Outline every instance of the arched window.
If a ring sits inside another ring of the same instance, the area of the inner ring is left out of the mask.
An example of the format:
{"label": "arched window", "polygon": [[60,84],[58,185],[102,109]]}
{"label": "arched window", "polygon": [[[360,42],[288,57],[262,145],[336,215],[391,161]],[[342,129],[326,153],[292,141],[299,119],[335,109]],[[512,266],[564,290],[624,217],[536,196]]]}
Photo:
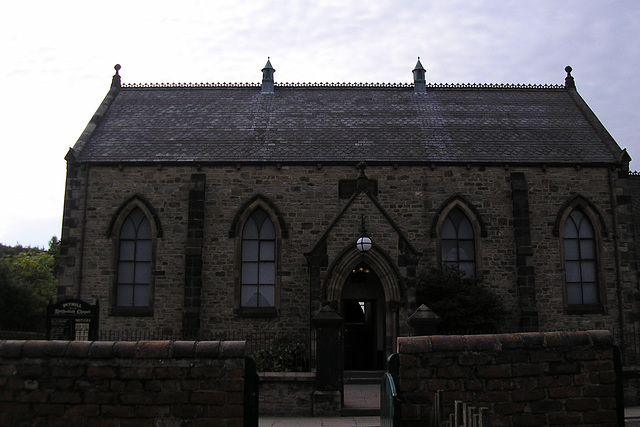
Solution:
{"label": "arched window", "polygon": [[150,303],[152,248],[152,231],[149,221],[141,209],[136,208],[126,217],[121,226],[119,234],[118,245],[117,277],[116,292],[116,307],[149,307]]}
{"label": "arched window", "polygon": [[594,306],[600,304],[598,278],[596,236],[592,223],[582,210],[574,209],[566,219],[563,231],[563,240],[566,294],[566,299],[568,306]]}
{"label": "arched window", "polygon": [[241,301],[241,308],[275,308],[276,260],[276,231],[273,223],[267,214],[263,209],[259,208],[253,212],[244,225],[242,236]]}
{"label": "arched window", "polygon": [[443,223],[440,235],[441,257],[443,266],[456,268],[462,273],[469,277],[474,277],[476,268],[475,253],[475,237],[472,225],[468,218],[460,208],[456,207],[450,211]]}

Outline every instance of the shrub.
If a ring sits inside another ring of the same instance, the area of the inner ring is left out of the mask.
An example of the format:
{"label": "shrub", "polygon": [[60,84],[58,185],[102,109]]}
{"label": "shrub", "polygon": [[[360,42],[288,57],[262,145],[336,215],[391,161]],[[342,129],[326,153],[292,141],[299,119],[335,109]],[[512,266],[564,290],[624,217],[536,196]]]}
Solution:
{"label": "shrub", "polygon": [[456,269],[443,267],[442,269],[429,268],[419,273],[417,288],[417,305],[424,304],[442,318],[438,330],[452,332],[457,331],[467,333],[497,331],[504,322],[505,312],[503,304],[499,297],[478,284],[471,278],[465,276]]}
{"label": "shrub", "polygon": [[308,370],[309,364],[307,354],[307,346],[299,342],[291,342],[287,340],[282,340],[274,342],[264,349],[258,350],[253,353],[257,366],[258,372],[298,372]]}

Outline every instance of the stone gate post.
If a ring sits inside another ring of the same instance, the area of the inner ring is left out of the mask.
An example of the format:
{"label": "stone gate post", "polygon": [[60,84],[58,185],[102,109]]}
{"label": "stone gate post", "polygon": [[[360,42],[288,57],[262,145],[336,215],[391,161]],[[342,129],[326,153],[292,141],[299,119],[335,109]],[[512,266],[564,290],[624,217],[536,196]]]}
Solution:
{"label": "stone gate post", "polygon": [[312,322],[317,330],[317,363],[316,388],[313,397],[313,416],[340,415],[343,399],[342,395],[343,385],[343,357],[342,338],[343,318],[328,305],[319,311],[317,315],[312,318]]}

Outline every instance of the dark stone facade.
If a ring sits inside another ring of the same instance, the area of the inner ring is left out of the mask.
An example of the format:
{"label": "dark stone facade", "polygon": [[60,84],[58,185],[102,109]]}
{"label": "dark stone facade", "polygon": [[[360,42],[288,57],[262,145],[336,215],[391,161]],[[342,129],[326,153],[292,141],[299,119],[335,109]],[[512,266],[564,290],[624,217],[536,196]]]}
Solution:
{"label": "dark stone facade", "polygon": [[[502,328],[509,331],[534,331],[602,329],[613,330],[627,362],[634,363],[635,354],[620,332],[631,329],[637,320],[637,258],[626,151],[620,149],[572,87],[421,87],[420,92],[401,85],[280,87],[261,93],[260,86],[160,87],[121,87],[118,75],[109,94],[69,155],[62,238],[59,297],[100,301],[102,330],[151,330],[163,334],[213,337],[223,333],[280,334],[308,344],[312,338],[312,318],[327,304],[343,316],[347,305],[360,302],[373,315],[353,336],[369,337],[356,345],[378,368],[396,348],[396,339],[413,333],[406,320],[416,311],[416,277],[422,269],[442,265],[442,224],[454,208],[468,217],[473,233],[475,276],[479,285],[498,295],[510,310]],[[254,210],[264,210],[274,226],[275,275],[274,304],[267,311],[241,308],[242,229]],[[127,212],[138,208],[149,221],[152,237],[148,305],[132,309],[118,307],[116,300],[119,231]],[[584,211],[595,229],[598,304],[577,312],[568,307],[561,232],[572,209]],[[374,247],[364,254],[354,244],[362,233],[363,219]],[[368,275],[356,276],[359,268]]]}
{"label": "dark stone facade", "polygon": [[[361,193],[348,201],[339,198],[339,181],[357,174],[355,166],[294,166],[283,168],[249,165],[238,168],[208,166],[199,169],[201,191],[193,190],[196,167],[88,166],[82,177],[89,177],[89,189],[73,192],[79,195],[65,225],[78,224],[67,228],[59,296],[102,301],[101,327],[107,329],[143,328],[161,331],[193,330],[199,323],[200,331],[253,330],[279,330],[306,340],[312,316],[326,303],[338,306],[347,278],[355,266],[364,261],[377,275],[384,293],[385,327],[385,352],[393,351],[395,337],[411,333],[406,320],[416,310],[413,282],[417,270],[438,265],[437,239],[431,236],[430,227],[453,194],[472,205],[487,232],[479,237],[478,260],[479,284],[502,296],[506,306],[514,308],[505,326],[521,324],[523,330],[536,329],[531,319],[537,317],[540,330],[568,329],[619,328],[621,313],[625,323],[634,321],[635,265],[631,223],[612,223],[607,168],[558,168],[520,167],[518,174],[500,167],[469,168],[462,166],[418,167],[368,166],[367,175],[378,180],[378,199]],[[156,209],[164,234],[155,240],[154,302],[151,316],[112,316],[116,242],[107,232],[113,216],[134,195]],[[277,316],[264,318],[247,317],[238,312],[238,287],[237,236],[230,232],[239,211],[248,200],[268,208],[266,199],[276,206],[289,235],[279,237]],[[566,312],[560,263],[560,241],[552,229],[564,205],[577,194],[590,201],[602,216],[606,228],[599,235],[604,297],[604,313],[573,315]],[[364,255],[355,249],[363,214],[366,218],[367,230],[374,243],[372,251]],[[618,227],[618,245],[628,249],[617,258],[613,227]],[[630,216],[629,204],[614,207],[617,215]],[[618,286],[628,298],[619,302]],[[204,204],[204,212],[196,211],[195,204]]]}

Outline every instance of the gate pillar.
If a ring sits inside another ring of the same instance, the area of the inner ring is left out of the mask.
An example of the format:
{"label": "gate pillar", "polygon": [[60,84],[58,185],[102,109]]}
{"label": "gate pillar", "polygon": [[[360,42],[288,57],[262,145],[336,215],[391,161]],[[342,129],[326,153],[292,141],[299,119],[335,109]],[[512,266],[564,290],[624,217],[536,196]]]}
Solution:
{"label": "gate pillar", "polygon": [[340,415],[343,401],[342,391],[343,387],[342,333],[343,325],[343,318],[329,306],[325,306],[311,320],[317,330],[317,357],[316,384],[313,399],[313,416]]}

